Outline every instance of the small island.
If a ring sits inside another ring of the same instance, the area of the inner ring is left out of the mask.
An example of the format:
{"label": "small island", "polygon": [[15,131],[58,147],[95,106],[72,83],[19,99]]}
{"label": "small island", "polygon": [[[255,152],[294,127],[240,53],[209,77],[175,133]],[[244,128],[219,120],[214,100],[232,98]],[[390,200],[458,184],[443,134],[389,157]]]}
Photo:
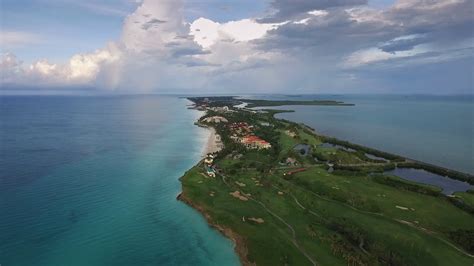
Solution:
{"label": "small island", "polygon": [[[447,194],[437,187],[406,180],[386,172],[391,170],[406,168],[423,170],[474,185],[473,176],[318,134],[310,127],[274,117],[278,110],[255,110],[248,107],[264,106],[301,105],[303,101],[274,101],[244,100],[233,97],[195,97],[187,99],[193,102],[192,108],[206,111],[196,125],[212,128],[214,145],[199,163],[181,176],[182,192],[177,198],[201,212],[210,224],[232,240],[243,265],[473,265],[474,258],[474,190]],[[341,102],[323,101],[329,103],[324,105],[349,105]],[[243,102],[249,103],[245,108],[236,108]]]}

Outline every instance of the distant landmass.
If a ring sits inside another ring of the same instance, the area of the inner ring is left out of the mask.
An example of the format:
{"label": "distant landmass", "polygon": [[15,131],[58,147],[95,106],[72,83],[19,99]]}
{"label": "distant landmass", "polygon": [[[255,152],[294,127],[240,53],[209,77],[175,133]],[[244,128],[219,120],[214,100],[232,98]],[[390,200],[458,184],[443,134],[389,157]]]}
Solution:
{"label": "distant landmass", "polygon": [[246,104],[246,108],[263,107],[271,107],[289,105],[311,105],[334,106],[354,106],[354,104],[349,103],[345,103],[341,101],[327,100],[271,100],[251,99],[239,98],[235,96],[217,96],[215,97],[188,97],[188,99],[194,102],[198,107],[209,106],[213,107],[220,106],[233,106],[242,104]]}
{"label": "distant landmass", "polygon": [[293,100],[265,100],[243,99],[239,99],[243,102],[248,103],[246,107],[250,108],[259,107],[277,106],[292,105],[313,105],[336,106],[352,106],[355,104],[340,102],[342,101],[322,100],[309,100],[305,101],[297,100],[299,101]]}

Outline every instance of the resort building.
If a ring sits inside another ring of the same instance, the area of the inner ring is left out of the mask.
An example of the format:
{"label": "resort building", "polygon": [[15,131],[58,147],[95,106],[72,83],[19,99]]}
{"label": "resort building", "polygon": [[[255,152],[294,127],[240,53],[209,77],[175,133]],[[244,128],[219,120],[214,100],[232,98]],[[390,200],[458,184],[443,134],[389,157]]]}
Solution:
{"label": "resort building", "polygon": [[208,153],[210,154],[207,154],[204,160],[204,163],[208,165],[212,165],[213,164],[214,156],[215,155]]}
{"label": "resort building", "polygon": [[234,134],[230,136],[230,140],[231,139],[235,142],[241,142],[239,140],[241,139],[235,134]]}
{"label": "resort building", "polygon": [[235,111],[231,109],[227,106],[222,106],[224,107],[209,107],[208,110],[211,110],[215,112],[225,113],[229,112],[233,112]]}
{"label": "resort building", "polygon": [[221,116],[210,116],[212,117],[208,117],[204,119],[203,118],[203,122],[210,123],[227,123],[228,121],[227,119]]}
{"label": "resort building", "polygon": [[246,136],[242,138],[241,137],[240,142],[245,145],[246,148],[251,149],[267,149],[271,148],[271,144],[264,140],[256,136]]}
{"label": "resort building", "polygon": [[209,153],[210,154],[207,154],[205,159],[204,160],[204,167],[206,171],[206,174],[210,177],[216,177],[215,170],[213,167],[214,157],[215,157],[214,155]]}
{"label": "resort building", "polygon": [[215,171],[212,167],[206,166],[206,174],[210,177],[214,177],[216,176]]}
{"label": "resort building", "polygon": [[288,157],[286,160],[286,164],[289,165],[293,166],[297,165],[297,160],[294,158]]}
{"label": "resort building", "polygon": [[212,165],[213,161],[213,159],[208,157],[207,156],[204,160],[204,163],[208,165]]}
{"label": "resort building", "polygon": [[294,132],[290,130],[286,130],[285,133],[287,135],[294,138],[295,137],[298,135]]}
{"label": "resort building", "polygon": [[249,125],[245,122],[240,122],[236,123],[233,123],[229,125],[229,129],[233,132],[232,133],[243,136],[243,135],[247,135],[252,132],[253,128],[253,126]]}

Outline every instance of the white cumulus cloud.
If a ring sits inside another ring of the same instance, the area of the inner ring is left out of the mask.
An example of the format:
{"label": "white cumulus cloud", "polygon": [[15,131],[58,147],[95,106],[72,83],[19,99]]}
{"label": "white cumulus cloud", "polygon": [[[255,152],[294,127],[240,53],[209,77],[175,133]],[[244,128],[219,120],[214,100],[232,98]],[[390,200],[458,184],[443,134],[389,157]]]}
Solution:
{"label": "white cumulus cloud", "polygon": [[259,23],[251,19],[244,19],[236,21],[230,21],[222,24],[202,17],[190,23],[190,35],[194,36],[194,41],[203,47],[207,48],[219,41],[232,41],[239,42],[243,41],[246,42],[264,37],[268,31],[277,27],[277,24],[269,24]]}

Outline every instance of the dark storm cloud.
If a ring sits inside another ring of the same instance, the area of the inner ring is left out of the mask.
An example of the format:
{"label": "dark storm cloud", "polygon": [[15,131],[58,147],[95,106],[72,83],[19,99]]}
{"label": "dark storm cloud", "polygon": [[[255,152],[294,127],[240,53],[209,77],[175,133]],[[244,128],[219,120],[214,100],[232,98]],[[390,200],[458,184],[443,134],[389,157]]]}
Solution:
{"label": "dark storm cloud", "polygon": [[154,18],[156,19],[152,19],[148,21],[142,25],[142,29],[147,30],[152,27],[154,27],[160,24],[166,23],[166,21],[158,19]]}
{"label": "dark storm cloud", "polygon": [[392,39],[400,35],[400,31],[385,24],[374,21],[358,22],[354,20],[348,12],[342,9],[329,10],[327,15],[319,17],[311,17],[307,24],[302,24],[288,23],[270,32],[267,38],[260,42],[259,45],[263,50],[272,49],[283,51],[293,51],[298,54],[308,50],[314,55],[340,55],[366,47],[368,43],[377,43]]}
{"label": "dark storm cloud", "polygon": [[424,34],[429,41],[445,43],[448,42],[457,42],[463,39],[474,38],[474,33],[473,29],[474,25],[474,5],[472,0],[462,0],[456,1],[438,0],[421,2],[415,1],[410,1],[402,0],[396,5],[384,12],[383,15],[386,19],[405,32],[405,35],[414,34]]}
{"label": "dark storm cloud", "polygon": [[[428,1],[398,0],[391,6],[381,9],[372,8],[368,6],[354,6],[363,3],[355,1],[335,2],[330,5],[315,6],[325,2],[313,1],[273,1],[272,6],[276,11],[269,21],[289,21],[277,28],[268,32],[265,38],[254,42],[260,51],[276,51],[284,54],[295,63],[291,69],[297,83],[317,84],[321,88],[341,90],[376,90],[380,88],[393,91],[408,92],[417,90],[430,92],[443,76],[438,79],[429,79],[429,73],[442,73],[447,70],[445,85],[451,83],[450,87],[453,91],[466,92],[472,84],[472,79],[467,79],[466,63],[474,59],[474,18],[472,0],[432,0]],[[414,79],[407,79],[403,77],[415,77],[418,70],[425,78],[423,83],[414,84]],[[326,11],[313,15],[306,12],[315,9]],[[397,74],[398,79],[390,79],[391,73]],[[426,66],[430,66],[431,72],[423,70]],[[401,79],[405,80],[403,86],[399,86]]]}
{"label": "dark storm cloud", "polygon": [[382,50],[382,51],[390,53],[394,53],[399,51],[403,51],[412,50],[414,47],[427,41],[427,38],[424,36],[414,36],[409,38],[403,39],[397,39],[384,43],[378,47]]}
{"label": "dark storm cloud", "polygon": [[324,10],[329,8],[340,7],[347,7],[359,5],[363,5],[367,4],[367,0],[273,0],[270,4],[271,8],[275,10],[274,14],[268,17],[261,20],[263,22],[281,22],[293,18],[310,11],[317,10]]}
{"label": "dark storm cloud", "polygon": [[[387,10],[379,10],[366,8],[347,9],[348,5],[357,3],[357,1],[337,1],[331,4],[337,8],[327,9],[327,14],[320,16],[306,15],[309,20],[305,23],[287,23],[268,33],[268,37],[258,43],[262,50],[273,49],[288,51],[293,51],[299,55],[305,50],[314,55],[322,54],[326,55],[343,56],[360,49],[378,47],[383,51],[390,53],[411,50],[417,45],[427,43],[445,46],[455,45],[463,41],[473,38],[474,17],[470,0],[460,1],[443,1],[439,0],[422,2],[416,1],[400,0]],[[274,1],[272,5],[278,7],[278,14],[294,14],[304,12],[318,5],[323,9],[325,1]]]}

